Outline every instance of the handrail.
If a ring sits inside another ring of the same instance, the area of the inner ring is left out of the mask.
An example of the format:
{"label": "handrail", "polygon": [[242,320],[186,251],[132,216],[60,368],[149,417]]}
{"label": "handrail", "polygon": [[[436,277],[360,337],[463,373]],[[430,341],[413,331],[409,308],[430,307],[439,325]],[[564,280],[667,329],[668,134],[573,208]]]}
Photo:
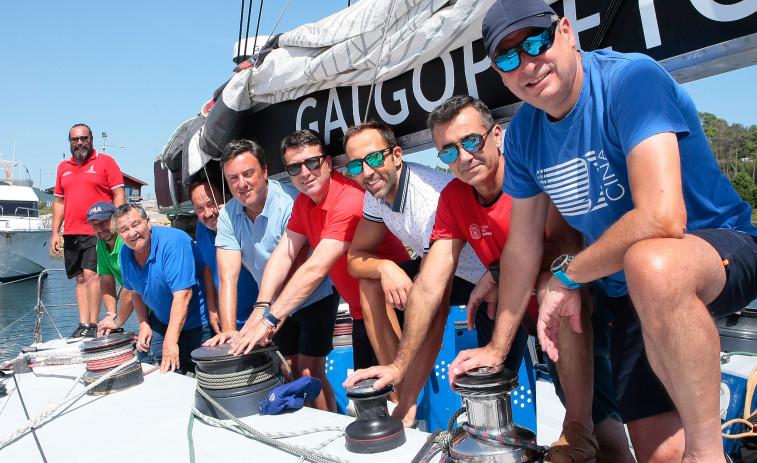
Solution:
{"label": "handrail", "polygon": [[[15,208],[14,215],[18,217],[18,215],[19,210],[26,210],[27,212],[26,218],[30,218],[35,217],[39,217],[39,209],[20,206]],[[36,212],[37,214],[36,216],[30,215],[31,212]]]}

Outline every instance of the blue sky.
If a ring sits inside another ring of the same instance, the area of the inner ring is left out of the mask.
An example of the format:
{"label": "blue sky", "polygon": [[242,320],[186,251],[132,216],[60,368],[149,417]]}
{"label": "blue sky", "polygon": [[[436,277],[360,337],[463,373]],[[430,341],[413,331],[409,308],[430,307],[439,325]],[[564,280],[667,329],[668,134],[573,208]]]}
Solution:
{"label": "blue sky", "polygon": [[[114,156],[124,172],[149,183],[143,193],[154,194],[153,163],[172,133],[182,122],[195,116],[214,91],[232,75],[233,44],[237,40],[241,2],[234,0],[203,1],[195,0],[128,1],[29,2],[5,0],[0,5],[0,159],[11,160],[15,146],[15,157],[25,163],[35,184],[52,187],[57,164],[70,153],[67,138],[69,128],[75,123],[85,122],[94,130],[96,147],[102,151],[102,132],[108,132],[107,143],[127,148],[106,147],[105,152]],[[753,90],[757,75],[757,65],[685,85],[701,111],[711,112],[729,121],[748,125],[757,124],[757,93]],[[281,33],[308,22],[315,22],[347,6],[347,0],[293,0],[277,29]],[[266,0],[260,34],[269,35],[285,4],[286,0]],[[259,2],[254,2],[253,15],[256,19]],[[254,35],[254,20],[249,35]]]}

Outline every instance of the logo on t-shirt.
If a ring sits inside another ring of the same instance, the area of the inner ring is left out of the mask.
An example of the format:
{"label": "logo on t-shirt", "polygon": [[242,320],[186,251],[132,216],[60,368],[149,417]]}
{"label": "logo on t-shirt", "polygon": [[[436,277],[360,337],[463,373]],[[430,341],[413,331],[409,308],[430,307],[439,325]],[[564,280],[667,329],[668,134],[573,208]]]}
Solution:
{"label": "logo on t-shirt", "polygon": [[90,169],[85,172],[87,173],[97,173],[94,169],[94,165],[93,165],[89,168]]}
{"label": "logo on t-shirt", "polygon": [[[550,197],[562,215],[567,216],[583,215],[607,206],[609,201],[617,201],[625,195],[625,188],[618,180],[602,150],[598,154],[594,151],[589,151],[581,158],[577,158],[546,169],[541,169],[536,172],[537,177],[543,185],[546,192]],[[592,201],[590,193],[593,189],[596,202]]]}
{"label": "logo on t-shirt", "polygon": [[70,170],[69,171],[65,171],[65,172],[61,174],[61,177],[68,176],[66,175],[70,175],[73,173]]}
{"label": "logo on t-shirt", "polygon": [[469,232],[472,239],[476,239],[476,240],[480,239],[482,235],[479,226],[476,224],[471,224],[469,227]]}

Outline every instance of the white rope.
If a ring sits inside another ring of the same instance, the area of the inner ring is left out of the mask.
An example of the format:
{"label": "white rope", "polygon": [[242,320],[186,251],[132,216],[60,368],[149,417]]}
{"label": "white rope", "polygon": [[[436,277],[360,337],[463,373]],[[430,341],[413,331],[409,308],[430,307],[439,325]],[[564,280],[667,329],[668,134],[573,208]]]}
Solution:
{"label": "white rope", "polygon": [[[292,454],[300,455],[311,461],[327,463],[328,462],[349,463],[349,460],[336,456],[311,448],[299,445],[281,442],[272,437],[255,429],[238,419],[212,399],[205,391],[198,387],[196,390],[216,408],[235,422],[237,426],[231,426],[203,414],[193,406],[192,412],[196,416],[204,420],[208,419],[208,423],[220,426],[267,444],[276,447]],[[340,437],[343,430],[339,429],[340,434],[323,445],[325,445],[337,438]],[[335,431],[333,428],[328,430]]]}
{"label": "white rope", "polygon": [[28,420],[22,427],[6,436],[4,439],[0,440],[0,450],[33,428],[38,426],[49,419],[62,406],[75,401],[84,396],[87,392],[100,384],[128,366],[137,362],[136,358],[131,360],[120,365],[88,386],[72,397],[71,396],[74,388],[82,379],[87,372],[86,370],[75,380],[72,386],[63,398],[55,404],[51,405],[37,417]]}
{"label": "white rope", "polygon": [[130,341],[129,343],[109,349],[97,349],[90,352],[84,351],[80,354],[84,362],[88,362],[110,358],[131,352],[135,349]]}
{"label": "white rope", "polygon": [[370,88],[369,95],[365,112],[362,123],[366,121],[370,110],[371,104],[371,100],[373,96],[374,89],[378,75],[384,48],[386,38],[386,34],[389,22],[391,15],[395,8],[396,0],[393,0],[391,4],[387,15],[387,19],[384,23],[382,34],[382,39],[379,56],[377,62],[372,82]]}

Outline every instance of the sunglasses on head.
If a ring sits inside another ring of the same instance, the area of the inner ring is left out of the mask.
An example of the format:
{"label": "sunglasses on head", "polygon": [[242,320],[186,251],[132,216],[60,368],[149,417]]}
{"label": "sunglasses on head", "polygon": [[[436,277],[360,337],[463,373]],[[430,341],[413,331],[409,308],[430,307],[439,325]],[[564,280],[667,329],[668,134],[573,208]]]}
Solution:
{"label": "sunglasses on head", "polygon": [[[477,134],[472,134],[467,136],[459,142],[459,145],[469,153],[472,154],[476,153],[482,149],[485,143],[485,140],[488,135],[496,125],[495,123],[491,128],[487,130],[485,134],[481,135]],[[443,162],[447,164],[451,164],[457,160],[459,156],[459,149],[457,144],[442,149],[438,153],[438,158]]]}
{"label": "sunglasses on head", "polygon": [[69,138],[69,140],[72,144],[73,143],[80,141],[85,142],[91,138],[92,137],[88,135],[86,136],[73,137]]}
{"label": "sunglasses on head", "polygon": [[319,168],[322,160],[326,155],[322,155],[320,156],[312,157],[304,160],[304,161],[287,165],[284,167],[287,173],[291,176],[296,176],[300,174],[303,163],[307,168],[308,170],[313,171]]}
{"label": "sunglasses on head", "polygon": [[551,47],[554,42],[556,29],[559,21],[555,21],[549,28],[543,29],[528,37],[522,42],[515,47],[507,50],[494,57],[493,61],[497,68],[504,72],[509,72],[515,70],[521,63],[519,52],[522,51],[529,55],[534,57],[543,53]]}
{"label": "sunglasses on head", "polygon": [[383,164],[386,157],[385,154],[391,152],[394,148],[388,148],[370,153],[362,159],[356,159],[348,162],[346,166],[349,172],[353,175],[359,175],[363,170],[363,163],[364,163],[373,168],[377,167]]}

